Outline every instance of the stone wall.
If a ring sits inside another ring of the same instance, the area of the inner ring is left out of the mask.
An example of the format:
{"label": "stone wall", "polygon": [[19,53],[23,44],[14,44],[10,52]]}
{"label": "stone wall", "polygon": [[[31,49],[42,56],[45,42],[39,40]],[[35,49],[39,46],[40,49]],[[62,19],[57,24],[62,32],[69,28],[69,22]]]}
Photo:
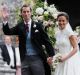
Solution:
{"label": "stone wall", "polygon": [[[7,7],[9,11],[9,17],[8,21],[9,23],[9,27],[11,27],[15,26],[17,22],[16,15],[17,10],[16,9],[21,7],[22,5],[22,0],[0,0],[0,11],[1,9],[2,3],[6,4]],[[2,30],[2,22],[1,11],[0,13],[0,45],[3,44],[3,36],[4,34]],[[14,37],[15,39],[15,37],[14,35],[13,37],[13,41],[14,39],[13,44],[15,43]]]}

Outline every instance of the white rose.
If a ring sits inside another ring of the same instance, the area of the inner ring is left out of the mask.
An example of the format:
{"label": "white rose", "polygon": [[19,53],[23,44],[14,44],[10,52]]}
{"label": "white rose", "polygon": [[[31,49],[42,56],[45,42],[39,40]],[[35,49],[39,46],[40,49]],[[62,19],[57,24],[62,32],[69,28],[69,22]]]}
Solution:
{"label": "white rose", "polygon": [[45,27],[49,24],[48,23],[47,21],[44,21],[43,24]]}

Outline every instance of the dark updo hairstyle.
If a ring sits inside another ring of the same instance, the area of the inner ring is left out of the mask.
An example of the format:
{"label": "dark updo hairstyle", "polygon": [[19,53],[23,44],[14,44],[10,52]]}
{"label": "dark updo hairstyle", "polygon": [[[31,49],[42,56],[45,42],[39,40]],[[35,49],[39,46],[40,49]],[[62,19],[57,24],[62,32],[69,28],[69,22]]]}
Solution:
{"label": "dark updo hairstyle", "polygon": [[62,16],[66,17],[67,21],[69,21],[69,15],[65,12],[60,12],[57,17],[57,21],[59,17]]}

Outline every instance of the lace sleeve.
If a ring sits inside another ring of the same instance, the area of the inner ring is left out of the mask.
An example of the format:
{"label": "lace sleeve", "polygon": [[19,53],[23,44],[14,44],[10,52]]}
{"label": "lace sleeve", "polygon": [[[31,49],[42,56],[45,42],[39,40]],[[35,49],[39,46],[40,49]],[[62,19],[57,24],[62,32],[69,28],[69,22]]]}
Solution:
{"label": "lace sleeve", "polygon": [[68,33],[68,37],[73,36],[71,35],[75,35],[73,31],[72,30],[70,31],[69,29]]}

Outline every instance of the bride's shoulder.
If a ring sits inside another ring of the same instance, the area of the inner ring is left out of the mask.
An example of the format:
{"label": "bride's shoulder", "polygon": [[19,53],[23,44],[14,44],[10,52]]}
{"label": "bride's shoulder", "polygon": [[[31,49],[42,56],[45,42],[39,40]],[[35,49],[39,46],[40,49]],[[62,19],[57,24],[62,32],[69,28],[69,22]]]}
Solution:
{"label": "bride's shoulder", "polygon": [[74,31],[72,30],[68,30],[70,29],[66,30],[67,37],[68,36],[75,35]]}

